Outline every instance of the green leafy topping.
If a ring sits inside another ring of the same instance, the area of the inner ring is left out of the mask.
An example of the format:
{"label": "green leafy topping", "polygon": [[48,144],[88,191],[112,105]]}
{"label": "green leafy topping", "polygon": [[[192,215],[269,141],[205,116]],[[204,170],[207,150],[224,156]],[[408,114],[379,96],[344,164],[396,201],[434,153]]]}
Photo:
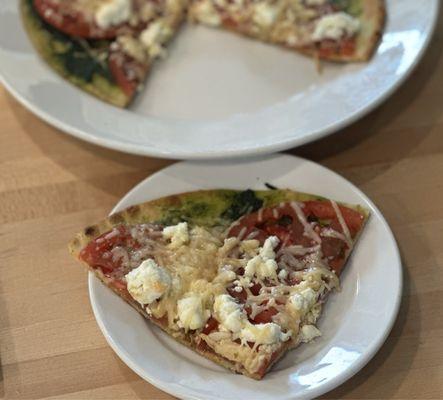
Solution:
{"label": "green leafy topping", "polygon": [[187,222],[192,225],[201,223],[205,225],[218,224],[217,213],[215,209],[215,204],[213,204],[202,202],[189,201],[184,203],[178,207],[165,207],[163,210],[163,218],[158,222],[163,225],[174,225],[180,222]]}
{"label": "green leafy topping", "polygon": [[223,212],[221,216],[226,219],[231,220],[235,220],[246,214],[253,212],[261,208],[263,204],[263,200],[258,198],[252,190],[248,189],[248,190],[237,193],[234,197],[230,206]]}
{"label": "green leafy topping", "polygon": [[51,40],[50,44],[54,57],[57,57],[69,73],[86,82],[91,82],[95,74],[100,75],[110,81],[114,81],[109,70],[107,61],[108,57],[108,53],[109,41],[103,40],[87,40],[68,36],[53,27],[40,18],[34,7],[32,0],[28,0],[30,14],[38,24],[40,28],[46,31],[50,36]]}
{"label": "green leafy topping", "polygon": [[277,222],[278,225],[283,226],[287,226],[291,225],[293,221],[291,217],[288,215],[283,215]]}

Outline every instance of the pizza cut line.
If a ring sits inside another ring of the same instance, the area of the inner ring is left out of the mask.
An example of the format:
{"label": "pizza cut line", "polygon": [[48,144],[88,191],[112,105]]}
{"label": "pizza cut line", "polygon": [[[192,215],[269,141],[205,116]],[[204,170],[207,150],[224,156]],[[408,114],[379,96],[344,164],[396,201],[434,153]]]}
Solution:
{"label": "pizza cut line", "polygon": [[61,75],[85,91],[117,106],[126,107],[140,91],[154,61],[166,55],[165,46],[172,40],[184,20],[215,27],[220,27],[259,40],[288,48],[318,59],[342,62],[368,61],[374,52],[382,32],[385,16],[384,0],[21,0],[22,17],[30,38],[39,54]]}
{"label": "pizza cut line", "polygon": [[363,207],[340,204],[332,200],[288,190],[254,191],[211,190],[186,193],[163,198],[132,207],[86,229],[75,237],[69,246],[71,253],[82,262],[106,285],[148,319],[178,341],[209,359],[233,371],[255,379],[262,379],[275,362],[290,349],[311,341],[322,334],[316,325],[329,292],[339,288],[339,276],[370,214]]}

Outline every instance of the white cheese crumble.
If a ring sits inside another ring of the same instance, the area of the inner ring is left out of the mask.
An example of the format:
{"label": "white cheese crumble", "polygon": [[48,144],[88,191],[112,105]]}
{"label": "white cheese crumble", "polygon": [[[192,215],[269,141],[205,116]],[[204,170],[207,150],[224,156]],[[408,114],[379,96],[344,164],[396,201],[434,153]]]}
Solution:
{"label": "white cheese crumble", "polygon": [[127,283],[127,290],[136,301],[143,305],[150,304],[164,295],[169,289],[171,285],[171,276],[164,268],[160,266],[152,259],[149,259],[144,261],[136,268],[131,271],[125,276]]}
{"label": "white cheese crumble", "polygon": [[[148,53],[151,57],[155,57],[164,55],[165,51],[162,45],[171,37],[172,33],[171,29],[164,21],[160,19],[152,23],[144,30],[140,33],[139,39],[146,49]],[[179,223],[176,227],[182,231],[184,236],[185,226],[186,228],[186,235],[188,235],[187,230],[187,223]],[[166,227],[164,231],[168,229],[172,232],[174,227]]]}
{"label": "white cheese crumble", "polygon": [[280,326],[274,323],[267,323],[254,325],[248,322],[248,320],[241,332],[241,336],[244,340],[260,344],[272,344],[276,343],[280,341],[285,341],[289,339],[291,335],[291,332],[285,333],[282,332]]}
{"label": "white cheese crumble", "polygon": [[132,10],[132,4],[131,0],[109,0],[100,6],[95,13],[94,18],[97,25],[102,29],[106,29],[112,26],[118,25],[125,22],[129,20]]}
{"label": "white cheese crumble", "polygon": [[280,11],[280,7],[277,5],[270,4],[266,2],[260,2],[255,5],[254,8],[253,21],[258,25],[262,27],[269,27],[273,25],[277,19],[279,15]]}
{"label": "white cheese crumble", "polygon": [[204,0],[205,1],[200,1],[194,4],[193,9],[193,15],[198,21],[210,26],[217,26],[221,24],[221,18],[217,11],[213,5],[210,1]]}
{"label": "white cheese crumble", "polygon": [[360,28],[360,24],[359,20],[344,12],[339,12],[327,15],[326,15],[318,20],[312,37],[313,41],[320,41],[325,39],[338,40],[345,36],[353,36]]}
{"label": "white cheese crumble", "polygon": [[245,317],[242,312],[241,306],[230,296],[226,294],[222,294],[215,298],[214,307],[214,312],[217,319],[223,327],[232,332],[235,333],[239,332],[242,328]]}
{"label": "white cheese crumble", "polygon": [[259,344],[271,344],[287,340],[291,337],[291,332],[285,333],[282,332],[280,326],[272,322],[269,323],[253,325],[248,320],[240,305],[229,295],[224,294],[216,297],[214,304],[214,309],[215,315],[220,323],[221,327],[236,334],[244,341],[253,342]]}
{"label": "white cheese crumble", "polygon": [[288,302],[288,306],[289,310],[294,310],[299,313],[303,314],[303,315],[307,313],[310,309],[316,302],[317,298],[317,294],[312,288],[308,287],[300,292],[301,293],[296,293],[290,296]]}
{"label": "white cheese crumble", "polygon": [[171,240],[170,247],[173,248],[178,248],[185,244],[189,242],[189,238],[188,225],[186,222],[183,222],[173,226],[165,227],[162,232],[163,238]]}
{"label": "white cheese crumble", "polygon": [[146,53],[145,49],[142,45],[137,39],[128,35],[126,36],[118,36],[117,41],[124,52],[131,57],[140,62],[144,62],[146,58]]}
{"label": "white cheese crumble", "polygon": [[278,245],[279,241],[278,237],[274,236],[269,236],[265,241],[259,253],[260,256],[264,259],[275,259],[275,253],[273,249]]}
{"label": "white cheese crumble", "polygon": [[199,329],[203,327],[208,319],[210,315],[209,310],[205,310],[203,306],[202,296],[196,294],[192,294],[177,301],[177,311],[181,327],[192,330]]}
{"label": "white cheese crumble", "polygon": [[277,263],[275,260],[275,253],[273,249],[277,246],[279,240],[276,236],[272,236],[267,238],[259,252],[259,254],[248,261],[245,268],[245,276],[248,277],[256,276],[260,279],[272,278],[275,277],[277,269]]}
{"label": "white cheese crumble", "polygon": [[288,275],[288,271],[286,269],[282,269],[278,274],[278,277],[281,281],[285,281],[283,280],[287,279]]}
{"label": "white cheese crumble", "polygon": [[305,325],[301,328],[300,335],[300,340],[305,343],[311,341],[317,337],[321,336],[321,332],[313,325]]}

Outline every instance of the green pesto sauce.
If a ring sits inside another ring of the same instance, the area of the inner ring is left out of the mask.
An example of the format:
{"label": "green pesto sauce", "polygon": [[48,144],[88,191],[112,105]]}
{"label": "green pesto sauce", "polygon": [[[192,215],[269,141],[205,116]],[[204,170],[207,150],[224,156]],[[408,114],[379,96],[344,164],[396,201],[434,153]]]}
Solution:
{"label": "green pesto sauce", "polygon": [[199,192],[187,194],[180,197],[180,202],[172,206],[168,203],[161,207],[160,214],[163,216],[157,222],[164,225],[172,225],[182,222],[187,222],[191,225],[212,226],[226,226],[246,214],[256,211],[262,207],[268,207],[277,205],[282,202],[289,201],[325,200],[321,197],[308,194],[294,192],[287,190],[273,190],[257,191],[247,190],[243,191],[223,190],[215,190],[208,192]]}
{"label": "green pesto sauce", "polygon": [[78,40],[62,33],[41,19],[34,8],[32,0],[26,0],[26,5],[28,16],[34,27],[42,33],[47,33],[40,40],[45,39],[48,47],[52,52],[53,57],[57,59],[58,61],[69,73],[86,82],[91,82],[93,78],[94,74],[98,74],[111,81],[112,79],[107,63],[109,41],[101,40]]}

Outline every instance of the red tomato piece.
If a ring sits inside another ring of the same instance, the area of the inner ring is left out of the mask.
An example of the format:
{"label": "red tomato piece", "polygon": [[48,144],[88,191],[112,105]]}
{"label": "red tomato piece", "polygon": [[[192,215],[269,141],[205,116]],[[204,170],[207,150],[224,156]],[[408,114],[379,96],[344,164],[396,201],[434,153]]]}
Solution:
{"label": "red tomato piece", "polygon": [[262,323],[267,323],[272,322],[272,317],[278,313],[278,310],[273,307],[269,307],[269,308],[264,310],[257,314],[254,318],[250,319],[253,323],[257,324]]}
{"label": "red tomato piece", "polygon": [[272,354],[269,360],[265,361],[261,364],[259,369],[258,369],[257,373],[261,379],[265,375],[269,366],[273,364],[275,360],[279,357],[283,350],[283,348],[280,348],[280,349],[276,351],[273,353]]}
{"label": "red tomato piece", "polygon": [[231,297],[235,298],[239,303],[243,304],[246,302],[247,298],[247,294],[245,290],[243,288],[241,292],[236,292],[238,291],[234,290],[234,286],[231,286],[227,288],[227,291]]}
{"label": "red tomato piece", "polygon": [[262,287],[259,283],[254,283],[253,286],[252,286],[249,288],[251,292],[254,296],[258,296]]}
{"label": "red tomato piece", "polygon": [[341,48],[340,46],[341,53],[342,55],[347,56],[351,56],[355,53],[356,43],[355,38],[349,38],[341,42]]}
{"label": "red tomato piece", "polygon": [[206,334],[206,335],[218,329],[219,323],[215,318],[211,317],[210,317],[207,322],[205,326],[202,331],[202,333]]}
{"label": "red tomato piece", "polygon": [[[335,211],[332,205],[329,201],[304,201],[305,207],[304,212],[314,216],[319,219],[336,221],[339,222]],[[350,208],[338,205],[339,209],[343,216],[343,218],[347,225],[350,232],[353,237],[360,231],[364,218],[362,214]],[[339,224],[336,229],[342,232],[341,226]]]}
{"label": "red tomato piece", "polygon": [[86,15],[71,5],[75,1],[44,0],[34,0],[34,6],[37,12],[43,20],[57,29],[66,34],[87,39],[113,39],[116,35],[117,27],[112,27],[105,29],[100,28],[94,21],[92,17]]}
{"label": "red tomato piece", "polygon": [[129,98],[133,97],[139,84],[143,81],[148,69],[148,65],[137,61],[122,52],[112,52],[108,61],[110,71],[114,79],[117,84]]}
{"label": "red tomato piece", "polygon": [[79,258],[93,268],[100,268],[105,275],[110,275],[114,269],[120,266],[120,261],[114,261],[110,252],[114,248],[118,246],[137,248],[139,245],[130,235],[128,230],[125,226],[121,225],[114,228],[116,231],[115,235],[111,232],[106,232],[89,243],[80,253]]}

